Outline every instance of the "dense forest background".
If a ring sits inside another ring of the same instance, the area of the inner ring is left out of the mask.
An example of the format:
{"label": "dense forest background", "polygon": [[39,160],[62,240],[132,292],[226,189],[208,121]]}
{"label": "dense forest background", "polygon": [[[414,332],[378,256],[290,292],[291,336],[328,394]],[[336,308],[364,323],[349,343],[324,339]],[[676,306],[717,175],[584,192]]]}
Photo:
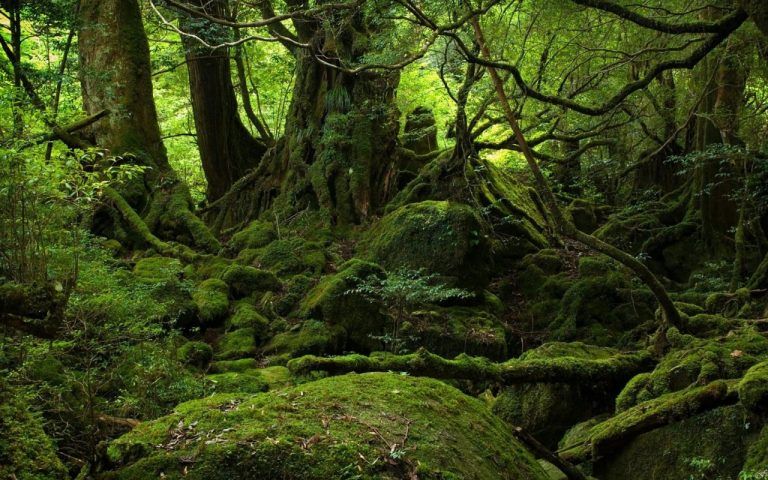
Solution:
{"label": "dense forest background", "polygon": [[429,0],[0,0],[0,479],[278,478],[283,479],[765,479],[768,475],[768,6],[763,0]]}

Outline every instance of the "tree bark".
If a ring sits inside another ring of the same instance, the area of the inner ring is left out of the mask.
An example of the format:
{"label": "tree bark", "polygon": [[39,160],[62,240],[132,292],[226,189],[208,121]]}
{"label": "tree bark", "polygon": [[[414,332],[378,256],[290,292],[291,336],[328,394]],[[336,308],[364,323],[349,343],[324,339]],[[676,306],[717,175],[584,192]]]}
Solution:
{"label": "tree bark", "polygon": [[[186,56],[194,118],[201,161],[208,185],[207,194],[209,201],[215,201],[227,192],[238,179],[257,166],[267,148],[264,142],[252,136],[241,120],[231,75],[229,48],[223,47],[212,50],[189,36],[182,36]],[[227,32],[220,27],[203,19],[182,17],[181,27],[182,31],[196,35],[211,45],[217,45],[229,40]],[[228,0],[188,0],[190,4],[215,17],[229,18]]]}

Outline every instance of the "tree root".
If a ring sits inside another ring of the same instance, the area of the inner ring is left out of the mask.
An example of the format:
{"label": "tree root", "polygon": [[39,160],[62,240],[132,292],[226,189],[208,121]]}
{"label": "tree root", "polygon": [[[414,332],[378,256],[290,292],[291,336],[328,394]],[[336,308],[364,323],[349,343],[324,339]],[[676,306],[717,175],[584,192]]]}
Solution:
{"label": "tree root", "polygon": [[542,382],[549,383],[576,383],[606,381],[625,382],[635,375],[653,368],[653,362],[649,353],[645,352],[621,354],[605,359],[585,359],[566,357],[542,360],[512,360],[502,363],[493,363],[484,358],[461,355],[452,360],[433,354],[422,348],[417,353],[397,356],[370,357],[356,354],[336,357],[321,357],[309,355],[289,361],[288,368],[295,374],[305,374],[319,370],[334,374],[342,374],[352,372],[399,371],[418,376],[426,376],[442,379],[463,379],[477,381],[489,381],[505,385]]}

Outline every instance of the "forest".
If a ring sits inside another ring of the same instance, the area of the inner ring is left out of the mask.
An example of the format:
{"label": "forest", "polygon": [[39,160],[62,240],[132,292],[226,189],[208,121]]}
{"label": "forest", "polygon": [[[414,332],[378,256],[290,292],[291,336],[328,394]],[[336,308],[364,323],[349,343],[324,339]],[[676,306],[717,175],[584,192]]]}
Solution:
{"label": "forest", "polygon": [[768,480],[768,3],[764,0],[0,0],[0,480],[274,479],[279,480]]}

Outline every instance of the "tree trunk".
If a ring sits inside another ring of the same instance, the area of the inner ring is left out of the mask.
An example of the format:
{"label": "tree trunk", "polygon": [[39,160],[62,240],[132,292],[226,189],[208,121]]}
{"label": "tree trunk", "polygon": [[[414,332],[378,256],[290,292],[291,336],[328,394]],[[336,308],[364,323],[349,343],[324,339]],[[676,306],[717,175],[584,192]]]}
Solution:
{"label": "tree trunk", "polygon": [[[241,121],[231,76],[229,48],[220,48],[213,50],[186,36],[182,36],[186,54],[192,104],[197,135],[197,141],[203,168],[208,184],[207,192],[209,201],[215,201],[227,192],[238,179],[257,166],[266,150],[266,144],[253,137]],[[202,38],[211,45],[217,45],[229,40],[227,31],[203,19],[186,17],[182,20],[181,29]],[[228,0],[189,0],[190,4],[217,18],[229,18]]]}
{"label": "tree trunk", "polygon": [[[122,240],[146,243],[144,227],[135,232],[137,216],[126,222],[126,208],[145,213],[143,220],[148,228],[167,239],[195,245],[208,251],[216,251],[220,245],[203,223],[192,213],[192,203],[186,186],[179,181],[169,163],[162,140],[152,90],[149,48],[137,0],[81,0],[80,15],[79,48],[81,71],[81,83],[85,108],[90,116],[105,109],[111,113],[95,125],[91,130],[95,144],[122,163],[131,163],[148,167],[144,174],[117,186],[109,195],[113,201],[116,196],[126,199],[117,209],[100,211],[94,218],[94,228],[97,233],[118,237]],[[119,211],[123,218],[116,218],[115,211]],[[125,232],[124,227],[134,231]]]}
{"label": "tree trunk", "polygon": [[298,49],[294,93],[286,124],[285,142],[279,158],[287,170],[281,198],[285,207],[296,208],[314,207],[324,210],[332,224],[356,224],[379,212],[391,193],[396,160],[399,115],[394,103],[395,90],[399,81],[399,72],[370,72],[348,73],[320,62],[315,56],[321,56],[329,63],[356,64],[367,52],[364,39],[372,34],[361,13],[357,11],[341,30],[303,23],[298,30],[301,41],[312,44],[311,50]]}

